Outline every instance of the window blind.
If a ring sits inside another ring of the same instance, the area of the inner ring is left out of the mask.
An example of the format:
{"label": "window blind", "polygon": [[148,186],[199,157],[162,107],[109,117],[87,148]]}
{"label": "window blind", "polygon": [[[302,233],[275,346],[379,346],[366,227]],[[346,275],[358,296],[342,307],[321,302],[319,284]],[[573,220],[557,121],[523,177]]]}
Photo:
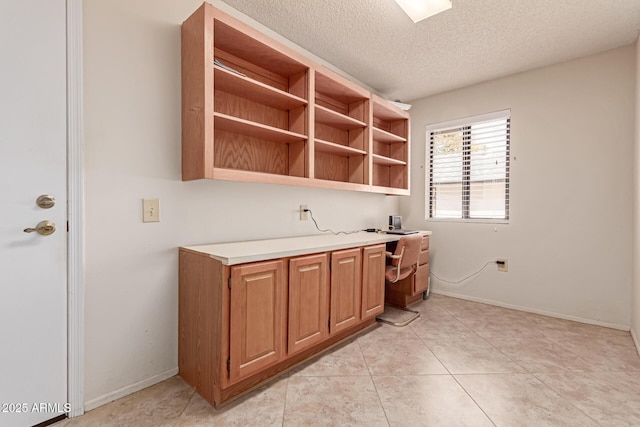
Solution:
{"label": "window blind", "polygon": [[428,126],[427,133],[429,148],[427,154],[430,167],[427,186],[429,193],[427,210],[428,218],[437,219],[486,220],[501,220],[505,221],[509,219],[509,177],[510,155],[510,110]]}

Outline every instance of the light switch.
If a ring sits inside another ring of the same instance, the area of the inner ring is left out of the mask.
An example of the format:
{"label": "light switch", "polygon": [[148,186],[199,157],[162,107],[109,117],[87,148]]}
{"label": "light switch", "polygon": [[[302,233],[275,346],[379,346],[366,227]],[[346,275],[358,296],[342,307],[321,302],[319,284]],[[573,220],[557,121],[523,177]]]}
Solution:
{"label": "light switch", "polygon": [[143,222],[160,222],[159,211],[159,199],[143,199]]}

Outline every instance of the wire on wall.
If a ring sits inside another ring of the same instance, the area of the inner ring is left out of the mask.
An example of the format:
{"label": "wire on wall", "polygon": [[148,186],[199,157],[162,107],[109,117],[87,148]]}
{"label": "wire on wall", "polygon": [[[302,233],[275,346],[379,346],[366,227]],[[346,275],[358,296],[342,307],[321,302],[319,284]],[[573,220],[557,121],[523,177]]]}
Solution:
{"label": "wire on wall", "polygon": [[478,275],[482,272],[491,264],[495,264],[497,261],[487,261],[482,268],[458,281],[450,281],[440,278],[435,272],[431,271],[431,275],[440,281],[446,284],[454,286],[461,287],[465,285],[464,282]]}
{"label": "wire on wall", "polygon": [[346,234],[353,234],[359,232],[363,230],[347,231],[340,231],[336,232],[330,229],[320,229],[316,220],[313,215],[312,211],[309,209],[305,209],[305,211],[309,213],[318,231],[325,233],[328,232],[332,233],[333,235]]}

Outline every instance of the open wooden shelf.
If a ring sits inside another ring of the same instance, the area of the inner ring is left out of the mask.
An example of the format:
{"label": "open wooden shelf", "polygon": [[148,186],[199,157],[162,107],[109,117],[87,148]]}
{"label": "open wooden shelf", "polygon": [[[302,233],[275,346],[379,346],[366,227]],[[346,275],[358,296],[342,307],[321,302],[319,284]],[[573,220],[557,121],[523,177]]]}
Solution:
{"label": "open wooden shelf", "polygon": [[376,117],[387,122],[399,120],[404,120],[408,117],[408,113],[387,102],[381,98],[375,95],[371,96],[374,100],[374,105],[373,110]]}
{"label": "open wooden shelf", "polygon": [[284,185],[290,185],[303,186],[310,180],[308,178],[281,174],[244,170],[233,168],[216,167],[214,170],[214,175],[215,179],[246,182],[257,182]]}
{"label": "open wooden shelf", "polygon": [[408,163],[404,161],[403,161],[376,154],[372,154],[373,159],[373,163],[375,164],[389,166],[404,166]]}
{"label": "open wooden shelf", "polygon": [[402,137],[387,131],[378,128],[374,126],[372,127],[373,135],[374,140],[378,141],[382,143],[390,143],[405,142],[408,140],[404,137]]}
{"label": "open wooden shelf", "polygon": [[372,95],[372,191],[378,191],[390,194],[409,194],[409,158],[410,154],[409,137],[409,117],[408,113],[397,108],[376,95]]}
{"label": "open wooden shelf", "polygon": [[283,110],[288,110],[307,105],[307,100],[291,94],[250,78],[232,72],[218,66],[214,66],[215,75],[214,80],[216,90],[232,93],[237,96],[259,103],[269,105],[275,108]]}
{"label": "open wooden shelf", "polygon": [[348,157],[351,156],[362,155],[366,154],[366,151],[353,148],[346,146],[325,141],[315,138],[315,147],[316,151]]}
{"label": "open wooden shelf", "polygon": [[293,132],[273,127],[250,121],[219,113],[214,113],[214,124],[215,128],[220,130],[274,142],[293,143],[307,140],[307,136]]}
{"label": "open wooden shelf", "polygon": [[314,96],[315,105],[314,114],[314,138],[315,142],[314,159],[314,178],[328,182],[342,183],[361,187],[369,184],[370,159],[367,155],[370,149],[369,112],[369,105],[370,93],[352,82],[330,70],[321,67],[314,70],[315,81]]}
{"label": "open wooden shelf", "polygon": [[[203,24],[208,31],[207,25],[212,25],[211,32],[206,35],[216,51],[216,58],[220,50],[242,61],[234,64],[228,63],[228,58],[220,58],[224,64],[244,73],[253,78],[253,74],[258,74],[257,79],[264,79],[268,81],[279,76],[290,76],[306,71],[309,61],[303,56],[273,40],[258,31],[215,8],[209,4]],[[248,66],[247,73],[242,68],[244,61]],[[258,68],[270,71],[272,75],[257,70]]]}
{"label": "open wooden shelf", "polygon": [[315,109],[315,114],[316,122],[322,123],[342,130],[348,130],[366,127],[366,123],[337,112],[325,107],[316,104]]}
{"label": "open wooden shelf", "polygon": [[370,95],[367,91],[360,87],[328,70],[316,70],[315,75],[315,84],[318,97],[334,100],[342,104],[347,105],[363,101],[369,99]]}

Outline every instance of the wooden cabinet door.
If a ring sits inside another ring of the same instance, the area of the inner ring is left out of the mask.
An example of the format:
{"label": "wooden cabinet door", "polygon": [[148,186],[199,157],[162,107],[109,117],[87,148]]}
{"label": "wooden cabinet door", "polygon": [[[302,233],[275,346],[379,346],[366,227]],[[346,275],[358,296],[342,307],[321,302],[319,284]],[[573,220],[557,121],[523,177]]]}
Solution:
{"label": "wooden cabinet door", "polygon": [[360,248],[356,248],[332,253],[331,257],[330,312],[330,333],[333,334],[356,324],[360,322],[361,292],[361,252]]}
{"label": "wooden cabinet door", "polygon": [[291,259],[289,263],[289,288],[288,353],[292,354],[314,345],[324,340],[328,334],[328,263],[326,254],[320,254]]}
{"label": "wooden cabinet door", "polygon": [[284,355],[285,306],[285,273],[283,260],[249,264],[232,267],[231,271],[230,310],[230,348],[228,365],[230,383],[243,378],[281,360]]}
{"label": "wooden cabinet door", "polygon": [[362,289],[362,310],[361,315],[363,320],[376,316],[384,311],[385,269],[385,252],[386,246],[382,244],[380,245],[371,246],[363,248],[363,266]]}

